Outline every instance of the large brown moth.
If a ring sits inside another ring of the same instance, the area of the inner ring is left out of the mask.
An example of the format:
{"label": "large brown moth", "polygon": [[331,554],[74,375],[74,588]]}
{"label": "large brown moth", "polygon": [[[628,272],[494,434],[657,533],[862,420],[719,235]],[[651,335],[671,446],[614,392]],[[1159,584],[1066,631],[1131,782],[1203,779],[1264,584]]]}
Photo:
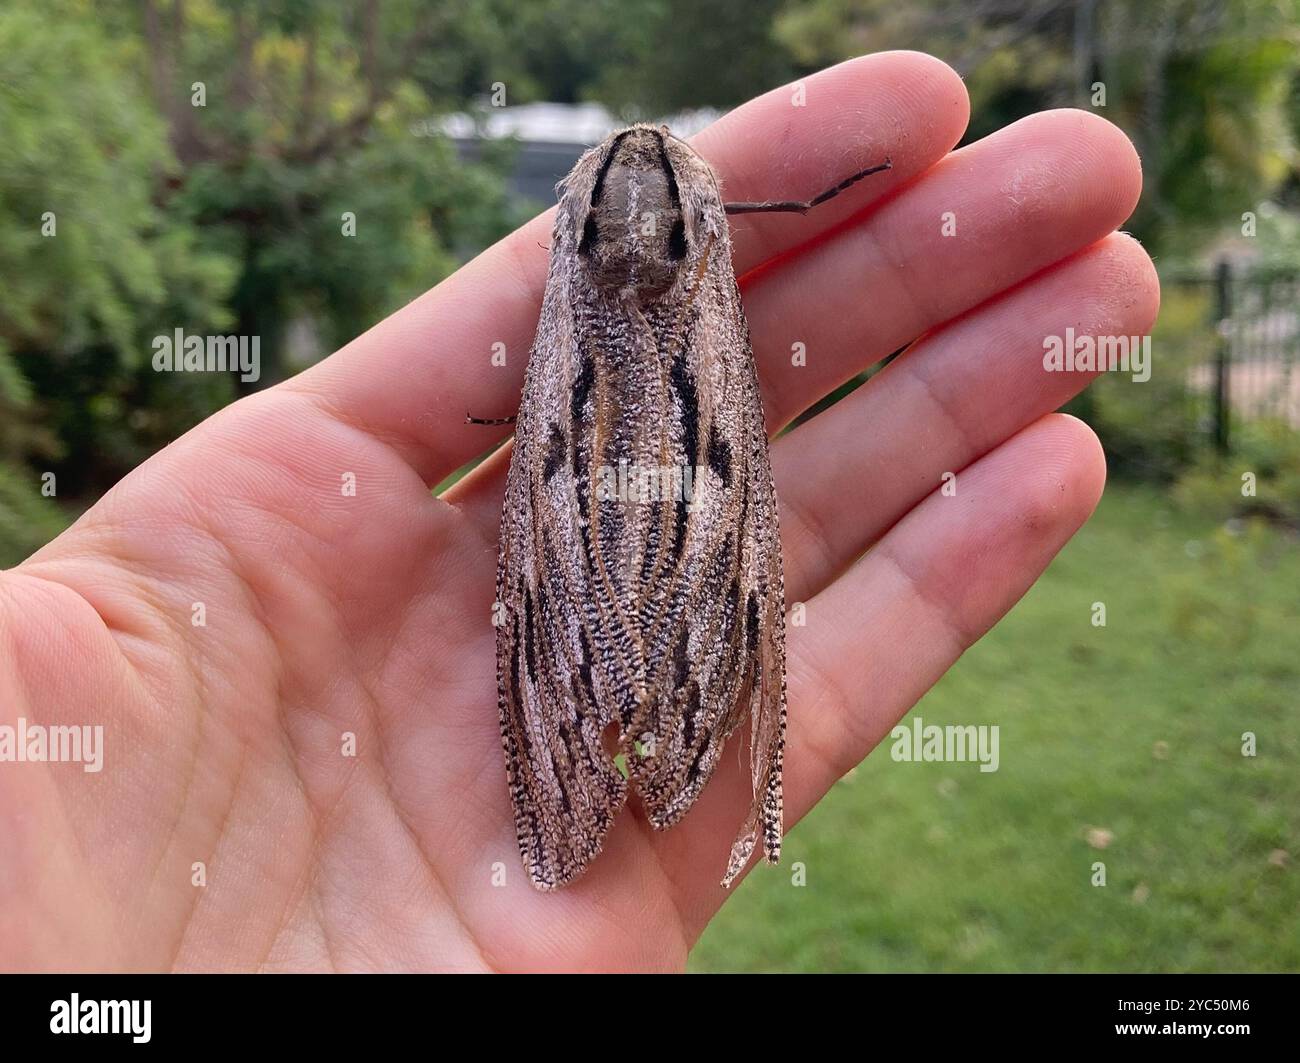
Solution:
{"label": "large brown moth", "polygon": [[859,172],[813,200],[724,204],[710,165],[665,128],[637,125],[615,134],[584,154],[559,186],[547,284],[524,384],[502,515],[495,612],[500,720],[520,852],[534,886],[549,891],[578,877],[596,856],[631,788],[653,828],[668,829],[686,814],[717,766],[726,740],[748,717],[751,722],[752,803],[725,865],[724,887],[745,868],[760,838],[769,863],[778,861],[782,834],[782,772],[786,721],[784,591],[778,517],[756,369],[731,258],[727,213],[808,210],[889,162]]}

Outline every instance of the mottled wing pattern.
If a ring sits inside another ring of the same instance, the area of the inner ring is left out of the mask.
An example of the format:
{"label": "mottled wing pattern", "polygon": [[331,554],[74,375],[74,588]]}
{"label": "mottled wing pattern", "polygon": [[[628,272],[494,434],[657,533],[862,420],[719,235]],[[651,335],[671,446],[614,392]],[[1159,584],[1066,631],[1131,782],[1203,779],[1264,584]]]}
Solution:
{"label": "mottled wing pattern", "polygon": [[[731,263],[725,215],[711,171],[684,143],[647,127],[634,127],[586,154],[563,184],[552,246],[552,264],[536,343],[528,367],[503,517],[498,597],[503,606],[498,643],[501,719],[521,852],[535,885],[550,889],[577,876],[597,852],[628,790],[611,752],[624,754],[630,782],[651,825],[662,830],[681,820],[711,776],[729,733],[751,718],[754,801],[727,863],[727,884],[744,868],[761,834],[767,858],[776,861],[781,837],[781,761],[785,728],[783,587],[776,509],[755,368]],[[662,231],[644,220],[652,203],[662,217]]]}
{"label": "mottled wing pattern", "polygon": [[556,517],[573,511],[575,500],[571,423],[543,423],[544,411],[582,408],[585,402],[573,334],[569,279],[560,256],[554,252],[536,340],[530,356],[503,509],[497,584],[498,688],[503,743],[520,852],[535,886],[552,889],[579,875],[595,855],[625,798],[626,784],[601,742],[607,726],[618,718],[610,700],[597,697],[593,672],[603,640],[594,644],[586,632],[602,629],[597,616],[583,615],[594,604],[588,567],[573,562],[582,555],[574,522]]}
{"label": "mottled wing pattern", "polygon": [[723,885],[729,885],[744,869],[761,834],[764,854],[770,863],[778,862],[783,829],[783,767],[787,718],[785,656],[785,596],[777,501],[771,471],[765,425],[753,355],[747,359],[747,385],[754,399],[745,405],[748,415],[745,438],[751,450],[748,467],[749,511],[747,522],[751,554],[743,564],[748,575],[746,599],[746,650],[750,668],[748,698],[739,700],[726,728],[728,734],[743,722],[746,710],[752,724],[750,760],[754,801],[732,849]]}

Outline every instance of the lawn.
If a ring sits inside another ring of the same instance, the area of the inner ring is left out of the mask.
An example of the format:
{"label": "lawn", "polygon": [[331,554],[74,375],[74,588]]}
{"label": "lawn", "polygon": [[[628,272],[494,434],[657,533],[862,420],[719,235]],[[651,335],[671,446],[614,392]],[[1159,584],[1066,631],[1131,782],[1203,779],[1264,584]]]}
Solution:
{"label": "lawn", "polygon": [[[891,760],[888,739],[790,833],[780,868],[757,868],[702,938],[690,961],[695,971],[1107,971],[1300,970],[1300,543],[1286,533],[1258,523],[1227,527],[1176,509],[1153,489],[1111,484],[1095,517],[1012,613],[964,657],[915,709],[927,723],[994,724],[1000,726],[1000,770],[981,774],[976,763],[910,763]],[[1243,756],[1243,731],[1255,734],[1257,756]],[[1093,602],[1104,602],[1106,626],[1093,626]],[[791,882],[794,862],[805,864],[806,885]],[[1094,885],[1097,862],[1105,864],[1105,885]]]}

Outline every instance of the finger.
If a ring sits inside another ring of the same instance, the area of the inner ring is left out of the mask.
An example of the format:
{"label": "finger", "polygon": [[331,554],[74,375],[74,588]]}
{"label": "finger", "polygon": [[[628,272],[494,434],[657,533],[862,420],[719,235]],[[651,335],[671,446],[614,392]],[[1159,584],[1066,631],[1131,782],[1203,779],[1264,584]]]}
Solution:
{"label": "finger", "polygon": [[[1107,235],[1129,217],[1141,191],[1140,163],[1129,140],[1117,127],[1083,111],[1056,111],[1034,115],[954,153],[859,224],[853,225],[752,279],[745,289],[745,304],[763,386],[768,424],[775,430],[866,367],[919,336]],[[798,350],[804,364],[792,364]]]}
{"label": "finger", "polygon": [[[778,493],[788,601],[799,602],[824,587],[938,484],[945,473],[962,469],[1028,424],[1059,407],[1088,384],[1096,373],[1046,371],[1043,360],[1046,336],[1132,337],[1134,344],[1152,327],[1159,305],[1159,281],[1148,255],[1131,236],[1114,235],[924,339],[843,401],[775,442],[771,451]],[[854,520],[835,519],[852,512]]]}
{"label": "finger", "polygon": [[[464,424],[466,413],[492,418],[516,412],[524,367],[535,330],[545,281],[552,212],[547,212],[498,243],[442,283],[286,386],[311,395],[333,415],[390,443],[431,484],[501,440],[508,430]],[[743,273],[768,256],[810,239],[898,187],[942,158],[961,137],[969,110],[961,79],[942,62],[918,53],[900,51],[849,61],[805,79],[801,107],[788,87],[771,92],[737,109],[691,141],[713,166],[727,195],[737,198],[812,195],[886,154],[894,169],[865,181],[794,224],[787,218],[749,216],[736,230],[736,263]]]}
{"label": "finger", "polygon": [[[839,580],[808,602],[806,626],[791,629],[788,669],[790,710],[785,782],[787,829],[807,812],[840,775],[861,761],[934,682],[1026,592],[1047,564],[1092,513],[1105,479],[1104,459],[1097,439],[1082,422],[1059,414],[1038,421],[959,474],[956,496],[930,495]],[[717,884],[725,850],[750,802],[748,774],[736,762],[720,770],[680,826],[654,838],[663,866],[676,885],[678,903],[692,941],[727,895]],[[760,868],[755,874],[783,872]]]}

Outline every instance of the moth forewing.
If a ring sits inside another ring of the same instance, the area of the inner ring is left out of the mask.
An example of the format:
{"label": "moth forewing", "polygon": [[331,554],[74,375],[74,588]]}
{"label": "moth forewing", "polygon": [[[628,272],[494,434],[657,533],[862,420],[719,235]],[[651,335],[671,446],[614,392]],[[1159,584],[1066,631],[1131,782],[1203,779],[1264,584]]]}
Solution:
{"label": "moth forewing", "polygon": [[[547,287],[527,371],[503,510],[498,575],[498,679],[501,726],[520,851],[534,885],[549,890],[576,878],[595,857],[632,788],[650,824],[664,830],[685,816],[717,766],[728,734],[750,719],[753,801],[723,869],[725,886],[743,870],[759,843],[774,863],[780,850],[785,709],[784,594],[777,515],[757,375],[731,258],[725,207],[709,165],[665,129],[634,125],[586,152],[560,185]],[[615,767],[615,753],[625,759],[627,778]]]}

